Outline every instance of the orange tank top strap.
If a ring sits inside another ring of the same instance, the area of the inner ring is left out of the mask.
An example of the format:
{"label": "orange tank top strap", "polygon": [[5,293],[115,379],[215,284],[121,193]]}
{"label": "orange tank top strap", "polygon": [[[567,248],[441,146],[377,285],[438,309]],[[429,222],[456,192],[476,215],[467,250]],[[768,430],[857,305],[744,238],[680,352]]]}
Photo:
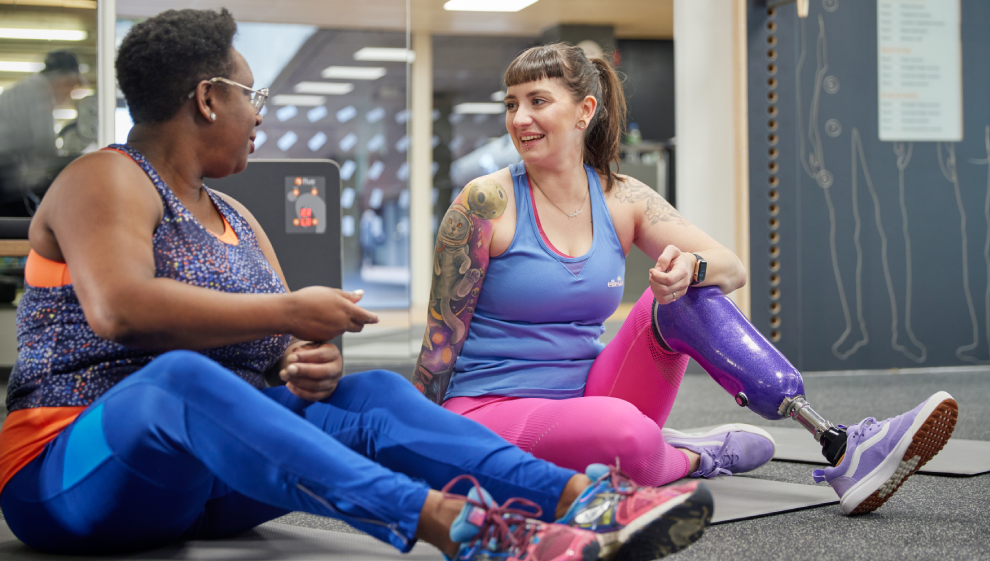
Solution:
{"label": "orange tank top strap", "polygon": [[32,249],[29,253],[25,267],[25,282],[33,287],[42,288],[50,288],[71,285],[71,279],[67,264],[47,259],[36,252]]}

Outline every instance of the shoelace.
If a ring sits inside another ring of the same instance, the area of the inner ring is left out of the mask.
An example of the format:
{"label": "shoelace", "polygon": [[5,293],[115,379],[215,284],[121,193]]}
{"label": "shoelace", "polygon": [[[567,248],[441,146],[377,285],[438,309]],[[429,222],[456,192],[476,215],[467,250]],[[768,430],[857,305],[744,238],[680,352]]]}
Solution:
{"label": "shoelace", "polygon": [[710,479],[719,475],[726,475],[730,476],[735,475],[731,471],[725,468],[721,467],[721,463],[720,460],[714,460],[714,462],[711,470],[706,473],[701,474],[705,479]]}
{"label": "shoelace", "polygon": [[608,477],[612,486],[616,493],[626,496],[630,496],[635,493],[639,486],[634,480],[620,469],[619,459],[617,456],[615,466],[609,465],[609,472],[601,477],[595,482],[597,483]]}
{"label": "shoelace", "polygon": [[868,417],[858,424],[847,428],[848,439],[857,436],[863,436],[879,427],[879,424],[874,417]]}
{"label": "shoelace", "polygon": [[[727,463],[731,465],[733,455],[726,452],[728,445],[728,438],[716,454],[704,453],[711,459],[712,463],[708,471],[700,474],[704,478],[709,479],[721,475],[727,475],[732,476],[733,472],[721,466]],[[729,458],[729,462],[722,462],[725,457]],[[699,465],[699,472],[702,470]]]}
{"label": "shoelace", "polygon": [[[479,482],[472,476],[464,474],[453,478],[441,491],[446,499],[460,499],[487,512],[477,534],[469,543],[471,547],[481,540],[487,541],[493,539],[499,550],[505,550],[506,546],[513,547],[517,550],[524,550],[531,541],[536,530],[535,524],[530,523],[529,518],[539,518],[542,514],[542,509],[538,504],[523,498],[511,498],[500,505],[493,500],[491,504],[482,503],[484,494],[480,492],[482,488]],[[474,500],[466,496],[449,493],[450,489],[461,480],[467,480],[477,489],[482,500]],[[534,510],[530,511],[511,507],[515,506],[530,507]]]}

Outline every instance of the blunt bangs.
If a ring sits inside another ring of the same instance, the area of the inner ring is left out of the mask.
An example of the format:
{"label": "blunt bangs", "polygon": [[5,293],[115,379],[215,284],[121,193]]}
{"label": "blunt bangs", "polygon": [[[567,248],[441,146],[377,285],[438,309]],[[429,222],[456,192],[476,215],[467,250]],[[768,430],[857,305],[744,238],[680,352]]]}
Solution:
{"label": "blunt bangs", "polygon": [[513,61],[508,68],[504,76],[504,85],[509,87],[524,83],[536,81],[543,79],[556,79],[565,77],[566,64],[559,50],[545,46],[530,48]]}

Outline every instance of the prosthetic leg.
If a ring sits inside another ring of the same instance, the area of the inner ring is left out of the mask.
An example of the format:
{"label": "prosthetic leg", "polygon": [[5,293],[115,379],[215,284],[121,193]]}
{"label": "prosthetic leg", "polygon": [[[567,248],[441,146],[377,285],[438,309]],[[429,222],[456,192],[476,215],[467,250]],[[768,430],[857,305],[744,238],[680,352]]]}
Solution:
{"label": "prosthetic leg", "polygon": [[846,433],[843,426],[835,426],[814,411],[804,396],[803,380],[800,374],[778,350],[748,321],[731,300],[724,295],[717,286],[689,289],[684,296],[669,304],[663,305],[653,302],[653,330],[659,344],[667,351],[686,354],[698,362],[739,404],[767,419],[774,420],[790,417],[807,429],[822,446],[822,453],[833,467],[841,460],[846,448]]}

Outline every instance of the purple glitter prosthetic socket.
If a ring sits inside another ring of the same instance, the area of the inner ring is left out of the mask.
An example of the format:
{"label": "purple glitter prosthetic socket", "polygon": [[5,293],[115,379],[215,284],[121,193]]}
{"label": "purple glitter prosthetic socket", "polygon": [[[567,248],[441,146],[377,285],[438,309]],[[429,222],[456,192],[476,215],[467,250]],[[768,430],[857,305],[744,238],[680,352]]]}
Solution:
{"label": "purple glitter prosthetic socket", "polygon": [[786,417],[778,411],[784,398],[804,395],[802,376],[789,362],[748,320],[728,297],[716,286],[689,288],[684,296],[669,304],[660,305],[655,302],[653,312],[654,329],[662,346],[673,352],[686,354],[695,360],[741,405],[745,406],[766,419],[775,420]]}

